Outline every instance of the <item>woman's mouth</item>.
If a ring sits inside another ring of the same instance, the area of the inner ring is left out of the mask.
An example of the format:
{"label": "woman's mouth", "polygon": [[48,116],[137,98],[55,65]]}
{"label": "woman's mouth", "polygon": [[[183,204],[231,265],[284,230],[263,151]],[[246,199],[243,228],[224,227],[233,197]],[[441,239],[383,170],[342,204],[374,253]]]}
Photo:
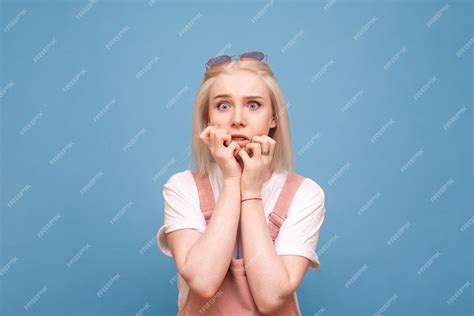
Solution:
{"label": "woman's mouth", "polygon": [[250,141],[247,139],[243,137],[232,137],[232,141],[234,141],[242,148],[244,148]]}

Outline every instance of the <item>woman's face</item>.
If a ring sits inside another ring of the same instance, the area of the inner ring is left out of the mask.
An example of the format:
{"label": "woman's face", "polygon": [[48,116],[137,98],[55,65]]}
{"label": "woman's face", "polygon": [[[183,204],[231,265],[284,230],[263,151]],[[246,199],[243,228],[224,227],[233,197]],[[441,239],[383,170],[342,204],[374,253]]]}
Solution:
{"label": "woman's face", "polygon": [[248,71],[240,70],[232,74],[220,74],[210,89],[209,97],[209,125],[214,125],[226,130],[230,135],[237,134],[241,134],[247,137],[246,141],[235,140],[242,148],[255,136],[268,135],[270,128],[276,127],[276,122],[273,118],[272,106],[269,92],[263,81],[259,76]]}

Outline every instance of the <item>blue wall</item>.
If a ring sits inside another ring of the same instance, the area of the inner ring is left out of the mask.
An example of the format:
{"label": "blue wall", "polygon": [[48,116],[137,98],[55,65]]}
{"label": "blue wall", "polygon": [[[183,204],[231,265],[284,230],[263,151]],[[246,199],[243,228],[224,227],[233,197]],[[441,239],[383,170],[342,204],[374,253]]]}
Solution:
{"label": "blue wall", "polygon": [[2,134],[2,192],[0,276],[2,315],[174,315],[177,310],[176,270],[172,259],[161,254],[155,245],[155,234],[163,222],[162,186],[170,175],[189,168],[189,151],[193,100],[203,74],[205,60],[219,53],[235,54],[251,50],[265,51],[289,103],[296,171],[318,182],[325,190],[327,211],[318,246],[322,269],[307,273],[297,293],[303,315],[473,315],[473,112],[473,3],[468,1],[350,1],[181,2],[153,1],[108,1],[3,1],[1,5],[1,78],[0,91]]}

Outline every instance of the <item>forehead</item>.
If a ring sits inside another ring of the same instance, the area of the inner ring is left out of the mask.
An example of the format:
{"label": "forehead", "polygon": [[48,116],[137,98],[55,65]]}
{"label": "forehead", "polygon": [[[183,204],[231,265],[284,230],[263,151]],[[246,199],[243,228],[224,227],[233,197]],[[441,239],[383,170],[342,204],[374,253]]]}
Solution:
{"label": "forehead", "polygon": [[231,74],[222,74],[218,75],[210,90],[210,97],[220,94],[229,94],[238,98],[245,96],[261,96],[269,99],[268,90],[262,78],[254,73],[247,71],[237,71]]}

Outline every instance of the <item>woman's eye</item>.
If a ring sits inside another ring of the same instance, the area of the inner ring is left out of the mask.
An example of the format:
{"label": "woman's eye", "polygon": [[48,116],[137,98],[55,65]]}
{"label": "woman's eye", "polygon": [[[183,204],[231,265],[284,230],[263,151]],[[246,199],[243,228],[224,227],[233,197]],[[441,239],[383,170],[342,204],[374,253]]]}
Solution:
{"label": "woman's eye", "polygon": [[[251,105],[252,109],[256,109],[261,106],[260,103],[253,101],[254,102],[250,102],[249,105],[250,107]],[[252,105],[255,105],[255,107],[252,107]]]}
{"label": "woman's eye", "polygon": [[[248,106],[253,110],[257,109],[262,105],[259,102],[253,101],[249,103],[248,102]],[[229,106],[227,102],[219,102],[216,107],[221,110],[225,110],[227,106],[228,108]]]}
{"label": "woman's eye", "polygon": [[220,109],[224,109],[220,106],[223,105],[229,105],[225,102],[220,102],[219,104],[218,102],[217,108]]}

